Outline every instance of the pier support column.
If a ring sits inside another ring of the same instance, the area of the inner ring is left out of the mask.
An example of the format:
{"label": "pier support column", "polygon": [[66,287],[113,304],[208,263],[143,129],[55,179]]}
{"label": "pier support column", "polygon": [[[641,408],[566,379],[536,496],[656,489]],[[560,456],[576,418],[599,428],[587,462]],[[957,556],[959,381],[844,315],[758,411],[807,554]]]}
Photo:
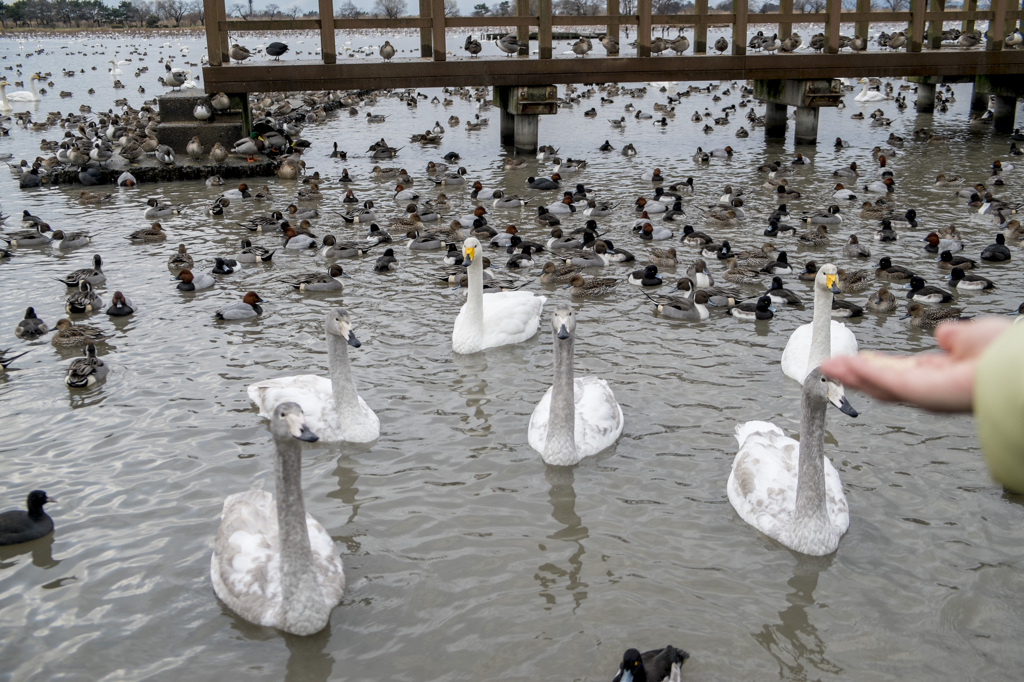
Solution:
{"label": "pier support column", "polygon": [[936,87],[933,83],[918,83],[917,90],[916,111],[919,113],[934,113]]}
{"label": "pier support column", "polygon": [[819,109],[815,107],[797,107],[795,113],[795,144],[800,145],[814,145],[817,141],[817,135],[819,115]]}
{"label": "pier support column", "polygon": [[515,154],[536,154],[538,149],[539,119],[537,115],[522,114],[514,116],[514,140],[513,145]]}
{"label": "pier support column", "polygon": [[970,106],[970,114],[979,116],[983,114],[988,110],[990,97],[989,93],[980,91],[976,82],[972,90]]}
{"label": "pier support column", "polygon": [[509,113],[503,108],[499,108],[500,114],[500,143],[504,146],[512,146],[514,143],[514,132],[515,116]]}
{"label": "pier support column", "polygon": [[1011,133],[1014,128],[1017,98],[1012,96],[996,95],[993,108],[994,117],[993,124],[994,129],[1000,132]]}
{"label": "pier support column", "polygon": [[765,136],[769,139],[785,139],[786,135],[787,119],[787,105],[769,102],[766,104],[765,125]]}

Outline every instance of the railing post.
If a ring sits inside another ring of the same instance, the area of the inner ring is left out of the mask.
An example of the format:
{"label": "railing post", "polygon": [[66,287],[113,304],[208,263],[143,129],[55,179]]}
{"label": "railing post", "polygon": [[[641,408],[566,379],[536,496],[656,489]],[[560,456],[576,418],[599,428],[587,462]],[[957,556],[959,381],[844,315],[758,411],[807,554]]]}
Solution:
{"label": "railing post", "polygon": [[840,18],[841,8],[841,0],[827,0],[826,7],[827,16],[826,25],[826,47],[825,52],[831,54],[839,53]]}
{"label": "railing post", "polygon": [[[933,20],[928,23],[927,38],[927,47],[930,49],[940,49],[942,40],[943,24],[942,20]],[[945,8],[945,0],[929,0],[929,9],[933,12],[942,12]]]}
{"label": "railing post", "polygon": [[433,60],[441,62],[446,61],[446,46],[445,29],[444,0],[431,0],[431,8],[432,56]]}
{"label": "railing post", "polygon": [[637,57],[650,57],[651,53],[650,49],[652,28],[652,0],[638,0],[637,5],[638,16],[637,47]]}
{"label": "railing post", "polygon": [[[421,27],[419,31],[421,47],[421,58],[431,58],[433,50],[432,39],[432,32],[431,27]],[[431,0],[419,0],[419,15],[421,18],[431,16],[432,11],[431,6]]]}
{"label": "railing post", "polygon": [[695,6],[694,10],[696,15],[694,29],[693,54],[706,54],[707,48],[707,28],[708,6],[708,0],[695,0]]}
{"label": "railing post", "polygon": [[221,66],[223,63],[221,55],[219,32],[220,34],[218,6],[223,13],[225,0],[204,0],[204,12],[207,43],[207,53],[210,66]]}
{"label": "railing post", "polygon": [[538,0],[538,9],[539,13],[538,22],[538,46],[540,59],[552,59],[552,0]]}
{"label": "railing post", "polygon": [[1017,14],[1017,20],[1015,24],[1019,30],[1024,30],[1024,0],[1021,0],[1020,8]]}
{"label": "railing post", "polygon": [[[792,30],[792,22],[788,21],[780,22],[777,35],[780,40],[784,40],[790,37]],[[793,10],[793,0],[781,0],[779,8],[780,13],[787,14],[792,14]]]}
{"label": "railing post", "polygon": [[748,0],[733,0],[733,11],[735,15],[735,22],[733,26],[732,41],[732,55],[742,56],[746,54],[747,42]]}
{"label": "railing post", "polygon": [[530,4],[529,0],[517,0],[516,4],[517,14],[520,19],[517,24],[517,37],[519,41],[523,46],[517,55],[529,55],[530,24],[529,20],[530,12]]}
{"label": "railing post", "polygon": [[321,51],[324,64],[336,64],[337,60],[336,53],[333,0],[319,0],[318,4],[319,8],[320,29]]}
{"label": "railing post", "polygon": [[912,16],[911,21],[908,52],[920,52],[922,48],[924,32],[926,0],[910,0],[910,8]]}
{"label": "railing post", "polygon": [[[964,32],[970,32],[975,30],[975,20],[973,19],[963,20],[961,30]],[[977,11],[978,5],[978,0],[967,0],[964,4],[964,10],[972,12]]]}
{"label": "railing post", "polygon": [[607,7],[606,11],[608,18],[607,31],[606,35],[618,42],[620,38],[620,26],[619,22],[620,10],[620,0],[607,0]]}
{"label": "railing post", "polygon": [[998,51],[1002,50],[1004,41],[1006,20],[1007,0],[991,0],[990,9],[993,13],[993,16],[989,23],[988,34],[986,45],[986,50],[993,51]]}
{"label": "railing post", "polygon": [[[856,35],[860,35],[866,39],[870,31],[870,21],[857,21],[854,30]],[[871,9],[872,0],[857,0],[856,7],[856,11],[859,13],[869,13]]]}

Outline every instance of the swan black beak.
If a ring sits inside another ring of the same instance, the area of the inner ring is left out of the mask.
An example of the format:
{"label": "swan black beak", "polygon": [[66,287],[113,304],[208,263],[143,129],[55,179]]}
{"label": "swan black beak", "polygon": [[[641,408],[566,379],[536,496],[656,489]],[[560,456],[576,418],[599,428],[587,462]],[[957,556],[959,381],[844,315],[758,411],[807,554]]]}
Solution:
{"label": "swan black beak", "polygon": [[351,347],[357,348],[361,347],[361,342],[358,340],[353,331],[350,331],[347,340],[348,345],[353,346]]}
{"label": "swan black beak", "polygon": [[307,442],[315,442],[319,440],[319,437],[310,430],[309,427],[304,424],[303,423],[298,439]]}
{"label": "swan black beak", "polygon": [[857,417],[858,413],[856,409],[854,409],[847,399],[843,396],[837,406],[840,411],[852,417]]}
{"label": "swan black beak", "polygon": [[557,336],[560,340],[567,340],[570,336],[565,324],[561,324]]}

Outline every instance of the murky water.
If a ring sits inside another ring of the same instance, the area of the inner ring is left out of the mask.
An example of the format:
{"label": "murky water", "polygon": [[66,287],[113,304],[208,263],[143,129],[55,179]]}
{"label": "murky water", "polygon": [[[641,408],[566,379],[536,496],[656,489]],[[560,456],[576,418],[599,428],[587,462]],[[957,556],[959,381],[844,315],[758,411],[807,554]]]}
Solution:
{"label": "murky water", "polygon": [[[1011,679],[1024,661],[1016,637],[1024,623],[1019,549],[1022,506],[989,481],[970,418],[929,415],[851,394],[859,419],[829,411],[827,453],[842,474],[852,524],[834,557],[813,560],[791,553],[739,520],[724,495],[738,422],[762,418],[797,433],[799,388],[780,373],[779,358],[791,330],[810,319],[811,310],[780,310],[772,322],[755,324],[720,316],[692,325],[661,320],[638,290],[624,283],[606,298],[575,305],[579,313],[576,371],[607,377],[625,413],[625,432],[616,447],[571,469],[548,468],[526,442],[528,416],[551,380],[548,316],[534,341],[470,356],[452,356],[450,336],[462,294],[434,281],[441,256],[396,250],[402,267],[390,277],[372,273],[373,257],[342,263],[350,276],[343,295],[300,295],[279,280],[288,274],[325,267],[321,258],[278,252],[271,265],[246,267],[209,291],[183,296],[165,266],[178,242],[208,265],[250,234],[235,223],[294,201],[297,184],[270,178],[271,205],[233,202],[222,219],[207,218],[205,208],[220,190],[191,182],[116,191],[113,203],[97,208],[77,204],[78,187],[23,192],[4,179],[3,213],[34,212],[56,228],[89,230],[92,246],[67,254],[26,247],[0,267],[0,345],[30,351],[0,382],[0,500],[11,509],[34,487],[58,497],[53,538],[0,551],[0,679],[138,680],[143,679],[433,680],[608,679],[624,649],[678,645],[692,652],[685,679]],[[350,588],[325,632],[302,639],[245,623],[221,606],[209,586],[209,556],[224,496],[255,486],[271,487],[272,451],[267,426],[245,395],[248,384],[271,376],[326,371],[322,326],[323,311],[342,304],[351,311],[363,347],[350,353],[361,394],[381,418],[382,437],[371,445],[313,444],[304,449],[306,507],[340,543]],[[736,139],[746,108],[708,135],[689,116],[740,102],[739,88],[724,82],[716,93],[691,95],[666,128],[630,118],[626,103],[648,112],[667,95],[654,91],[602,105],[599,92],[541,121],[541,141],[590,164],[578,180],[620,206],[600,227],[642,259],[648,247],[631,232],[633,199],[652,190],[640,173],[657,165],[671,181],[695,177],[694,208],[717,199],[726,183],[746,189],[747,219],[738,227],[710,230],[742,249],[758,247],[774,199],[757,166],[795,153],[792,143],[766,143],[760,130]],[[949,113],[921,116],[887,102],[823,111],[819,146],[798,149],[813,162],[790,181],[803,195],[787,203],[794,213],[831,204],[832,171],[855,160],[872,177],[872,148],[893,132],[908,139],[892,158],[899,206],[917,208],[922,227],[883,247],[869,238],[877,227],[850,210],[828,248],[804,249],[791,238],[777,240],[795,261],[844,262],[841,247],[852,232],[867,237],[874,254],[920,269],[933,284],[943,283],[919,239],[930,228],[957,224],[973,258],[992,240],[996,227],[932,182],[940,171],[983,182],[995,157],[1007,161],[1008,137],[966,122],[970,87],[957,86]],[[527,176],[549,174],[552,168],[533,159],[521,170],[505,173],[493,108],[490,127],[468,132],[463,123],[478,113],[470,99],[432,105],[440,91],[426,90],[416,109],[383,94],[353,117],[341,113],[303,134],[314,143],[306,167],[327,177],[316,231],[353,239],[362,234],[333,215],[343,208],[337,177],[344,166],[356,178],[355,193],[394,216],[403,210],[371,176],[367,145],[384,135],[428,198],[438,192],[424,173],[427,162],[457,150],[470,178],[523,194]],[[4,65],[53,72],[54,85],[34,117],[88,103],[99,112],[123,94],[136,106],[159,91],[160,55],[182,55],[178,43],[138,39],[150,72],[134,79],[140,56],[123,66],[125,90],[110,88],[111,38],[0,41]],[[13,338],[13,328],[29,304],[51,325],[63,315],[65,288],[52,279],[89,263],[92,253],[102,253],[108,278],[103,297],[121,289],[140,306],[133,318],[88,318],[113,335],[100,354],[112,369],[106,382],[91,390],[69,392],[62,380],[72,354]],[[863,348],[916,352],[933,348],[933,339],[896,318],[869,313],[850,322]],[[1013,262],[982,268],[998,289],[960,294],[957,302],[976,314],[1003,314],[1024,300],[1017,246]],[[151,197],[190,206],[182,216],[165,221],[167,244],[135,246],[124,235],[145,225],[144,201]],[[258,322],[215,323],[213,311],[252,288],[268,301]],[[33,159],[40,141],[63,133],[15,128],[0,150]],[[532,210],[491,212],[492,223],[515,223],[540,238]],[[437,120],[448,130],[440,150],[407,142]],[[733,159],[696,167],[692,153],[729,144]],[[472,208],[468,189],[445,187],[457,216]],[[1022,171],[1012,170],[996,196],[1019,198]],[[850,118],[878,107],[894,120],[889,128]],[[596,151],[603,140],[638,148],[634,159]],[[914,142],[912,132],[924,126],[950,139],[942,145]],[[62,78],[67,63],[97,64],[98,71]],[[347,163],[326,158],[334,140],[350,154]],[[569,300],[566,290],[551,288],[546,310]],[[790,276],[786,285],[811,300],[810,287]],[[367,124],[365,110],[390,116],[384,125]],[[194,60],[204,49],[198,35],[186,43]],[[543,192],[531,204],[554,202],[557,192]],[[379,36],[359,36],[352,43],[374,45]],[[686,265],[696,254],[676,243]],[[624,131],[606,122],[627,115]],[[836,134],[852,147],[834,150]],[[623,279],[630,267],[607,268]]]}

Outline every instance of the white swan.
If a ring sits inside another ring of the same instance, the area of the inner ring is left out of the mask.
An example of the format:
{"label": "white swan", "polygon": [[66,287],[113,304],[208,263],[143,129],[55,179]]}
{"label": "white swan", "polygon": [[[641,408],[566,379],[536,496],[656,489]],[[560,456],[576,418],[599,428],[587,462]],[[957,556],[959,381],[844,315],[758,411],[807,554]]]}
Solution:
{"label": "white swan", "polygon": [[623,430],[623,413],[606,381],[593,375],[574,379],[573,359],[576,323],[575,313],[566,307],[559,307],[552,315],[552,325],[554,352],[554,380],[532,413],[528,430],[528,441],[531,447],[539,452],[546,463],[561,466],[575,465],[583,458],[597,453],[613,445]]}
{"label": "white swan", "polygon": [[265,491],[255,490],[233,494],[225,500],[211,560],[211,579],[215,593],[231,610],[248,621],[298,635],[314,634],[324,628],[334,607],[341,601],[345,586],[343,565],[334,542],[322,525],[305,513],[301,485],[301,450],[297,440],[312,441],[318,440],[304,422],[301,408],[294,403],[283,403],[274,409],[270,428],[276,447],[275,471],[276,497]]}
{"label": "white swan", "polygon": [[0,111],[12,111],[13,108],[8,101],[5,89],[9,83],[5,80],[0,79]]}
{"label": "white swan", "polygon": [[876,89],[871,89],[870,83],[867,78],[862,78],[860,82],[863,83],[863,89],[854,97],[854,101],[860,103],[864,103],[884,101],[888,99],[884,93]]}
{"label": "white swan", "polygon": [[849,511],[838,472],[824,454],[824,426],[827,403],[831,403],[850,416],[856,417],[857,413],[845,398],[842,386],[815,369],[808,376],[802,391],[800,442],[788,437],[776,426],[768,422],[752,421],[735,426],[739,447],[727,484],[728,499],[743,520],[794,551],[819,556],[834,553],[849,524]]}
{"label": "white swan", "polygon": [[854,355],[858,353],[858,342],[853,332],[844,324],[831,319],[833,293],[841,293],[837,286],[838,274],[836,266],[832,264],[824,264],[816,273],[814,288],[814,305],[812,322],[802,325],[793,331],[782,354],[781,361],[782,370],[788,376],[801,383],[809,372],[830,357],[845,355]]}
{"label": "white swan", "polygon": [[247,391],[250,398],[260,409],[260,415],[268,416],[281,402],[291,401],[299,404],[310,427],[326,442],[370,442],[379,438],[380,426],[378,417],[359,395],[351,375],[347,344],[357,348],[361,345],[354,334],[348,310],[339,308],[327,312],[325,320],[330,378],[314,375],[289,376],[266,380],[249,386]]}
{"label": "white swan", "polygon": [[[33,74],[29,80],[31,92],[27,91],[18,91],[10,93],[5,93],[5,100],[16,102],[35,102],[41,99],[35,88],[35,81],[41,79],[37,74]],[[0,88],[7,85],[6,80]]]}
{"label": "white swan", "polygon": [[484,349],[523,342],[537,333],[542,307],[548,298],[524,291],[490,293],[484,298],[481,244],[474,236],[464,240],[463,252],[468,278],[467,299],[454,323],[452,338],[453,352],[465,354],[478,352]]}

